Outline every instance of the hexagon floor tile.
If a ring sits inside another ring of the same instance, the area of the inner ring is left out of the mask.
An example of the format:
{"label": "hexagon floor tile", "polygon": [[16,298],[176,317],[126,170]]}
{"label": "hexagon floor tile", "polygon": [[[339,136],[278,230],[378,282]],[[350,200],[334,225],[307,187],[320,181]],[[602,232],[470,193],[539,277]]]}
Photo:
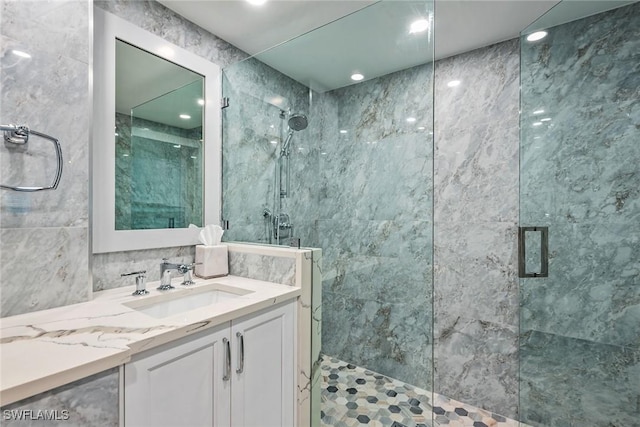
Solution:
{"label": "hexagon floor tile", "polygon": [[322,389],[321,427],[436,427],[443,426],[454,427],[458,426],[483,427],[531,427],[511,419],[453,400],[441,395],[424,390],[334,358],[323,356],[321,365]]}

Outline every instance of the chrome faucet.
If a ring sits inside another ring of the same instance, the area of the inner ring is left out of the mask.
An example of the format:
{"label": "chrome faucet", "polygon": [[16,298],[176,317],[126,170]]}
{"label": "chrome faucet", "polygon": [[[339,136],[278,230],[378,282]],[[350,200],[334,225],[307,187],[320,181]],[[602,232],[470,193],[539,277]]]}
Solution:
{"label": "chrome faucet", "polygon": [[187,286],[195,284],[195,283],[192,278],[192,271],[196,265],[197,264],[193,263],[191,264],[183,264],[178,267],[178,271],[182,274],[183,274],[183,281],[180,285]]}
{"label": "chrome faucet", "polygon": [[132,294],[133,296],[144,295],[148,294],[150,292],[146,288],[146,270],[142,270],[144,271],[140,271],[134,272],[121,274],[121,277],[136,275],[136,290]]}
{"label": "chrome faucet", "polygon": [[171,271],[180,271],[181,264],[177,264],[169,263],[167,258],[163,258],[163,262],[160,265],[160,274],[161,278],[160,285],[157,289],[163,291],[173,289],[175,287],[171,285]]}

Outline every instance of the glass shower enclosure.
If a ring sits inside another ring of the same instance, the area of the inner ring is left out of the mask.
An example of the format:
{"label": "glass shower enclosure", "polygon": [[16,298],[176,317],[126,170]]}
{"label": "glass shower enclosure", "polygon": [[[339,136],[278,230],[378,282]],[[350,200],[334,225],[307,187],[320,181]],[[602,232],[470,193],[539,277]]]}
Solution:
{"label": "glass shower enclosure", "polygon": [[[602,12],[596,2],[574,2],[564,0],[524,31],[521,42],[520,226],[526,227],[520,271],[520,410],[522,421],[535,426],[637,426],[640,413],[640,39],[640,2]],[[541,31],[539,40],[528,40],[530,35]],[[604,5],[609,8],[621,5],[611,2]],[[581,16],[567,23],[567,16]]]}
{"label": "glass shower enclosure", "polygon": [[[433,3],[429,1],[386,1],[363,4],[363,9],[223,70],[223,93],[230,103],[223,111],[223,219],[231,222],[224,238],[238,241],[323,248],[323,308],[322,365],[327,377],[332,366],[358,366],[432,391],[432,278],[433,74]],[[431,414],[427,411],[419,416],[430,422]]]}

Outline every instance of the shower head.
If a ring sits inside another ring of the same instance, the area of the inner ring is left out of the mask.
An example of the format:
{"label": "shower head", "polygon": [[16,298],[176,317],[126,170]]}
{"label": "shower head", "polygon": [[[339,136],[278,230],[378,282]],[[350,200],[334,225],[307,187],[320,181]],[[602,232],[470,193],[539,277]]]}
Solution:
{"label": "shower head", "polygon": [[289,131],[285,140],[282,146],[281,152],[281,156],[286,156],[287,158],[290,153],[290,145],[293,135],[294,131],[300,131],[306,129],[308,125],[308,121],[307,117],[303,114],[292,114],[288,121]]}
{"label": "shower head", "polygon": [[308,121],[306,116],[302,114],[294,114],[289,117],[288,124],[289,128],[295,131],[300,131],[306,129],[308,125]]}

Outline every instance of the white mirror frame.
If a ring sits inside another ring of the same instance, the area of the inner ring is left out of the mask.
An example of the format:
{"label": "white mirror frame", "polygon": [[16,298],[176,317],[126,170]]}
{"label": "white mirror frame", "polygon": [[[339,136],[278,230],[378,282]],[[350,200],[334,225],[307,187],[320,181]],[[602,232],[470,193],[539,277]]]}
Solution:
{"label": "white mirror frame", "polygon": [[93,103],[92,200],[92,253],[100,253],[192,245],[198,243],[199,228],[136,230],[115,230],[115,54],[116,38],[129,43],[204,76],[204,96],[205,104],[203,124],[204,138],[203,225],[220,224],[221,206],[221,173],[222,168],[221,141],[221,70],[219,66],[101,9],[94,7]]}

